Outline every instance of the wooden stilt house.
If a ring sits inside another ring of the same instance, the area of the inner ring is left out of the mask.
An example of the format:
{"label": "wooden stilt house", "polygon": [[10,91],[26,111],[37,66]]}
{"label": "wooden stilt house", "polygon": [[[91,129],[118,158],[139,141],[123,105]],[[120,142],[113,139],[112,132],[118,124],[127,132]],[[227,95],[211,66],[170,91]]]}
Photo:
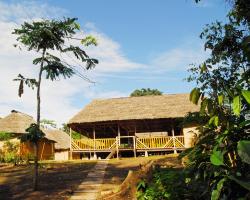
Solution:
{"label": "wooden stilt house", "polygon": [[71,129],[88,137],[89,138],[78,139],[76,140],[71,138],[71,147],[70,145],[71,154],[89,153],[97,157],[103,153],[108,153],[107,159],[115,155],[118,157],[120,152],[133,152],[134,157],[142,151],[147,156],[149,152],[155,152],[180,151],[191,145],[186,143],[184,135],[188,137],[190,130],[194,131],[194,127],[189,127],[188,132],[180,125],[183,119],[187,114],[199,111],[199,106],[192,104],[189,100],[189,94],[175,94],[171,95],[151,96],[104,99],[94,100],[78,113],[69,121],[68,125]]}

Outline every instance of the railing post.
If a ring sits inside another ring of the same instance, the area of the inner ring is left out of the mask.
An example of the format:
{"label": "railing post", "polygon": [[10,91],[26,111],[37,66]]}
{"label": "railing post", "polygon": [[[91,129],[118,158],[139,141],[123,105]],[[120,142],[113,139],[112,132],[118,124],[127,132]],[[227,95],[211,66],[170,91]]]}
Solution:
{"label": "railing post", "polygon": [[70,127],[70,160],[72,160],[72,131]]}
{"label": "railing post", "polygon": [[173,140],[174,150],[174,154],[177,154],[175,140],[175,136],[174,129],[174,125],[172,125],[172,134]]}

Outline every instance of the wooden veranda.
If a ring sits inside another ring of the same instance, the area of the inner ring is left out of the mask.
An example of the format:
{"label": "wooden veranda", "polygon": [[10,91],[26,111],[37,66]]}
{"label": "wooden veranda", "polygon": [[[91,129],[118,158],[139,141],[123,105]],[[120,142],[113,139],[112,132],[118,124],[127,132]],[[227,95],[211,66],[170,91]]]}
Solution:
{"label": "wooden veranda", "polygon": [[[87,138],[71,140],[71,150],[74,152],[111,152],[115,149],[118,154],[120,150],[121,151],[125,151],[130,150],[134,151],[134,153],[138,152],[147,151],[170,151],[181,150],[185,149],[184,140],[184,136],[180,136],[150,137],[125,136],[120,136],[115,138],[101,138],[95,139]],[[127,139],[128,142],[122,142],[122,139]],[[130,141],[129,143],[129,139],[131,139]]]}

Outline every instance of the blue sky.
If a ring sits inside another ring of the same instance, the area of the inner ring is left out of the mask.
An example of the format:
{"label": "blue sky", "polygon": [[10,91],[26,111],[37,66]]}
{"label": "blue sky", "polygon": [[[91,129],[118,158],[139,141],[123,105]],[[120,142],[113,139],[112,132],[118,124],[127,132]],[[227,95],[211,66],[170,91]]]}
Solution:
{"label": "blue sky", "polygon": [[[208,55],[203,50],[202,41],[198,38],[203,26],[216,20],[224,21],[228,8],[224,0],[205,0],[196,5],[193,0],[94,0],[76,0],[72,1],[68,0],[22,1],[0,1],[0,27],[3,31],[0,35],[0,44],[6,48],[0,48],[0,72],[10,74],[0,83],[6,87],[0,87],[0,92],[6,96],[0,98],[0,116],[8,114],[11,109],[17,109],[34,115],[35,105],[34,92],[30,91],[20,100],[16,94],[17,85],[12,82],[13,77],[18,71],[36,76],[36,72],[30,65],[32,56],[24,52],[20,53],[10,47],[15,42],[10,30],[20,25],[24,21],[29,21],[44,18],[60,18],[64,16],[77,17],[85,33],[93,35],[98,39],[99,47],[86,49],[88,53],[99,60],[100,64],[93,70],[87,73],[87,76],[97,84],[89,84],[80,79],[62,80],[54,84],[48,83],[43,85],[44,107],[49,108],[42,110],[44,118],[54,119],[59,123],[66,121],[82,107],[95,98],[105,98],[127,96],[136,88],[156,88],[166,93],[185,93],[190,91],[193,85],[182,80],[188,76],[187,69],[190,63],[198,64]],[[18,69],[13,66],[18,59]],[[5,53],[11,51],[11,56]]]}

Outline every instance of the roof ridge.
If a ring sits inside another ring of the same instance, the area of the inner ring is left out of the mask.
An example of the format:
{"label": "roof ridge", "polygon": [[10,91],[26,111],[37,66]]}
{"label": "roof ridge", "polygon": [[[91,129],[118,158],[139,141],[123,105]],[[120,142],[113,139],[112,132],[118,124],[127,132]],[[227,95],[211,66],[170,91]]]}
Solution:
{"label": "roof ridge", "polygon": [[171,94],[154,95],[150,95],[140,96],[135,96],[121,97],[105,98],[98,98],[91,100],[94,101],[98,101],[109,100],[120,99],[124,99],[137,98],[146,97],[144,98],[151,97],[160,97],[165,96],[180,95],[187,95],[190,93],[173,93]]}
{"label": "roof ridge", "polygon": [[19,113],[27,116],[31,118],[32,118],[34,117],[26,113],[18,111],[19,110],[11,110],[11,114],[14,113]]}

